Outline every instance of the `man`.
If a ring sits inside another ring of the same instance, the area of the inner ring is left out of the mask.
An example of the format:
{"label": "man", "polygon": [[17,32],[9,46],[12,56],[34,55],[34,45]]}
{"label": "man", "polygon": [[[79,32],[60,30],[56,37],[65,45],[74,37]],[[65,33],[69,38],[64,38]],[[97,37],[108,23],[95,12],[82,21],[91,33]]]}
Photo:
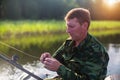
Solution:
{"label": "man", "polygon": [[51,57],[50,53],[46,52],[41,55],[40,60],[45,66],[48,69],[54,71],[56,71],[59,76],[60,76],[62,80],[104,80],[105,76],[106,78],[107,67],[109,59],[108,55],[102,44],[96,39],[88,33],[88,31],[90,23],[90,13],[87,9],[81,8],[76,8],[71,10],[66,14],[65,18],[67,29],[66,27],[66,31],[69,35],[71,37],[67,40],[65,42],[53,55],[53,57]]}

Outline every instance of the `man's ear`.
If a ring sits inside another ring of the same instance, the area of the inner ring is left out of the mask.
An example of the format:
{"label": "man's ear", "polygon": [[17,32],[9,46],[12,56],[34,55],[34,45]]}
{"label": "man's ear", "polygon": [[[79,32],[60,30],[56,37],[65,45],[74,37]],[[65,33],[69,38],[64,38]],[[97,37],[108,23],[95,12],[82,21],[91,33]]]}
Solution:
{"label": "man's ear", "polygon": [[88,29],[88,23],[86,22],[84,22],[83,25],[84,28],[87,29]]}

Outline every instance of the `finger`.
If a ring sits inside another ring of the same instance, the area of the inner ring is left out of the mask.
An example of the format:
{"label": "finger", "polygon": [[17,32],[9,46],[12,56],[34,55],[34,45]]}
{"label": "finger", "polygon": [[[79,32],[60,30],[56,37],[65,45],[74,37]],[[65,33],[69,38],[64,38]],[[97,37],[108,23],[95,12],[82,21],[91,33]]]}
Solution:
{"label": "finger", "polygon": [[43,53],[40,58],[40,61],[43,63],[46,57],[46,53]]}
{"label": "finger", "polygon": [[48,58],[46,57],[50,58],[51,57],[50,53],[46,52],[42,54],[43,59],[44,58]]}
{"label": "finger", "polygon": [[50,70],[50,63],[49,63],[46,61],[44,61],[44,67]]}
{"label": "finger", "polygon": [[47,52],[43,53],[42,52],[41,59],[42,59],[48,56],[50,54]]}
{"label": "finger", "polygon": [[44,60],[44,64],[50,66],[51,65],[51,61],[49,60]]}
{"label": "finger", "polygon": [[43,53],[46,55],[44,56],[50,58],[51,56],[52,55],[48,52]]}
{"label": "finger", "polygon": [[45,58],[45,62],[46,61],[50,63],[53,61],[52,58]]}
{"label": "finger", "polygon": [[55,71],[53,66],[49,65],[44,65],[45,68],[52,71]]}
{"label": "finger", "polygon": [[53,69],[52,68],[52,66],[48,63],[45,62],[44,67],[49,70]]}
{"label": "finger", "polygon": [[44,55],[42,54],[40,58],[40,60],[43,64],[44,59]]}

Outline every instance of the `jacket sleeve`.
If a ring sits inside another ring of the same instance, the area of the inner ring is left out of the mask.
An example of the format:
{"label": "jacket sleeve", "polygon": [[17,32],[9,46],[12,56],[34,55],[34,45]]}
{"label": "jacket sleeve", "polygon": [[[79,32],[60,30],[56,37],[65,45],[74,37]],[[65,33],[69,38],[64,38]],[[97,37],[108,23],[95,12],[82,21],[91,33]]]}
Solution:
{"label": "jacket sleeve", "polygon": [[[98,55],[99,54],[101,53],[99,53],[93,56],[92,54],[90,58],[88,58],[90,59],[84,62],[80,61],[79,60],[77,64],[74,63],[76,62],[70,63],[71,66],[69,68],[63,65],[61,65],[57,71],[58,75],[59,75],[61,76],[63,80],[104,80],[104,79],[106,75],[107,69],[107,65],[108,61],[106,57]],[[77,71],[81,73],[80,74],[76,73],[72,70],[73,66],[76,68],[78,68],[79,71]],[[75,67],[78,66],[80,67]]]}
{"label": "jacket sleeve", "polygon": [[62,77],[63,80],[90,80],[86,78],[88,77],[85,75],[80,75],[74,72],[70,69],[66,67],[63,65],[61,65],[57,71],[57,74],[61,77]]}
{"label": "jacket sleeve", "polygon": [[60,46],[60,48],[51,56],[53,57],[59,61],[60,63],[65,64],[65,63],[64,59],[62,55],[64,52],[64,45]]}

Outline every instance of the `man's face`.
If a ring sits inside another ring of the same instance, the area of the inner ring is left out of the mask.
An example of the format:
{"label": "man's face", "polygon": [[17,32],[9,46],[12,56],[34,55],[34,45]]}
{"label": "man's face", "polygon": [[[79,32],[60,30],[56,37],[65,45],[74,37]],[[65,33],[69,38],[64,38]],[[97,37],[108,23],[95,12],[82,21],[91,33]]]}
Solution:
{"label": "man's face", "polygon": [[87,27],[83,25],[85,24],[84,23],[82,24],[79,23],[77,18],[73,18],[73,19],[66,20],[66,25],[67,27],[66,32],[70,35],[71,39],[76,41],[81,40],[82,40],[82,39],[84,35],[84,33],[88,32],[87,31]]}

